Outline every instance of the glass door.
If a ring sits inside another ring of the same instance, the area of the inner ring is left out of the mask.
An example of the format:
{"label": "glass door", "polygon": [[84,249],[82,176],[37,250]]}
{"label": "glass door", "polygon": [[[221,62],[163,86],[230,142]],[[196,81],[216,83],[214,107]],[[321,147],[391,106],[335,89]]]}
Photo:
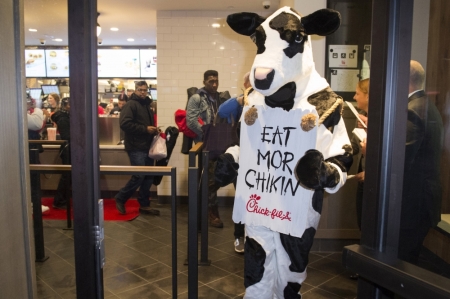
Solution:
{"label": "glass door", "polygon": [[372,43],[372,66],[370,71],[369,118],[364,196],[363,204],[361,245],[355,245],[344,248],[344,264],[359,274],[358,289],[358,298],[448,298],[450,294],[449,281],[450,273],[448,249],[450,242],[447,219],[449,211],[449,174],[448,170],[450,130],[449,123],[448,79],[450,72],[446,51],[448,44],[443,37],[448,27],[446,19],[450,6],[446,1],[435,0],[427,1],[373,1]]}

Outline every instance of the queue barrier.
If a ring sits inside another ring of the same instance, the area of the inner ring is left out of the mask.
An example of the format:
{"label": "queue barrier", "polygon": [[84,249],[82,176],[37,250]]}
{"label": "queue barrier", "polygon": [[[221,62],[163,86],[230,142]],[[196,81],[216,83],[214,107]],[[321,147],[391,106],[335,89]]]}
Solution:
{"label": "queue barrier", "polygon": [[[171,176],[171,204],[172,248],[172,292],[173,298],[177,298],[177,222],[176,183],[176,168],[169,166],[126,166],[104,165],[100,165],[100,174],[121,175],[138,175]],[[35,233],[36,261],[44,261],[49,257],[45,257],[43,233],[42,217],[40,193],[40,173],[62,173],[67,171],[71,171],[71,165],[36,164],[30,164],[29,166],[32,177],[31,183],[33,206]],[[38,161],[34,160],[39,153],[38,150],[33,150],[29,160]],[[54,143],[44,143],[47,144],[56,144]]]}
{"label": "queue barrier", "polygon": [[[189,154],[188,185],[188,200],[189,204],[188,211],[188,256],[186,264],[188,265],[188,298],[198,298],[198,269],[197,265],[202,266],[208,266],[212,263],[208,258],[208,171],[209,151],[203,151],[203,142],[198,142],[190,149]],[[198,232],[201,231],[200,260],[198,260]]]}

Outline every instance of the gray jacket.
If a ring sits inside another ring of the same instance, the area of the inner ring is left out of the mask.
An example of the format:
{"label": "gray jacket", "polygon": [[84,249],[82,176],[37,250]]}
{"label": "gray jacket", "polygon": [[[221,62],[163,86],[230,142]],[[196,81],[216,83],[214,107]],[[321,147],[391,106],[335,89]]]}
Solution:
{"label": "gray jacket", "polygon": [[[186,110],[186,123],[189,129],[190,129],[198,135],[194,140],[194,142],[202,141],[203,136],[202,125],[198,121],[199,116],[205,124],[209,124],[213,118],[214,113],[216,113],[219,106],[228,99],[231,97],[228,91],[223,92],[219,93],[219,97],[217,105],[217,109],[211,109],[211,107],[208,103],[207,95],[199,90],[199,92],[193,95],[189,98]],[[226,120],[218,117],[217,122],[226,122]]]}

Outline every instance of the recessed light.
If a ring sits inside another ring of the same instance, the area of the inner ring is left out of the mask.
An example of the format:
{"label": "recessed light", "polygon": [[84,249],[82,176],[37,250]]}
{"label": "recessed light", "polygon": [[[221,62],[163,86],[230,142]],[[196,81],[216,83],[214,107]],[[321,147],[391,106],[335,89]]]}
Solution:
{"label": "recessed light", "polygon": [[217,23],[213,23],[212,26],[214,28],[219,28],[220,26],[221,25]]}
{"label": "recessed light", "polygon": [[127,41],[132,42],[135,40],[132,38],[128,38]]}
{"label": "recessed light", "polygon": [[58,42],[62,42],[62,39],[60,38],[56,38],[51,40],[54,40],[52,41]]}
{"label": "recessed light", "polygon": [[32,32],[37,32],[37,29],[31,28],[29,28],[29,31]]}
{"label": "recessed light", "polygon": [[113,31],[118,31],[119,29],[115,27],[111,27],[110,30]]}

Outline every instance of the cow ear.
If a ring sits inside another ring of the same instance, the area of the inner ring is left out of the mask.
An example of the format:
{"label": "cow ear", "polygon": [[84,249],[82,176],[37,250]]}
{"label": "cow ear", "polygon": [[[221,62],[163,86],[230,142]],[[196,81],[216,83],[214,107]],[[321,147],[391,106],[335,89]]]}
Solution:
{"label": "cow ear", "polygon": [[301,23],[304,25],[305,33],[309,35],[314,34],[322,36],[328,35],[334,32],[338,29],[340,25],[341,17],[339,12],[331,9],[321,9],[307,16],[301,17]]}
{"label": "cow ear", "polygon": [[228,25],[236,32],[242,35],[251,36],[255,31],[258,26],[262,24],[265,20],[264,18],[255,13],[243,12],[239,13],[228,15],[227,20]]}

